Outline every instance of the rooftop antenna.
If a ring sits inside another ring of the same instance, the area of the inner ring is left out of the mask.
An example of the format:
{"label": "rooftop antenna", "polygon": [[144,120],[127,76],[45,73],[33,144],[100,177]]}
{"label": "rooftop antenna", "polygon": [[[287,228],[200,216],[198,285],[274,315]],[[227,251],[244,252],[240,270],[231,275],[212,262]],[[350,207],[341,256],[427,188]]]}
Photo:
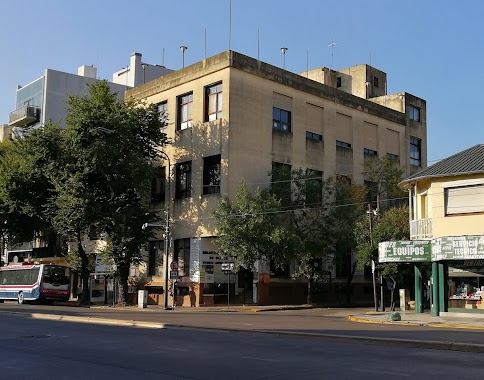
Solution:
{"label": "rooftop antenna", "polygon": [[232,24],[232,2],[233,1],[229,0],[229,41],[228,45],[229,51],[231,48],[231,30]]}
{"label": "rooftop antenna", "polygon": [[165,50],[166,49],[162,48],[162,75],[164,78],[165,68],[165,62],[164,64],[165,58]]}
{"label": "rooftop antenna", "polygon": [[331,47],[331,69],[333,69],[334,61],[334,48],[336,45],[335,41],[334,43],[334,38],[332,38],[332,42],[327,46],[330,47]]}
{"label": "rooftop antenna", "polygon": [[283,55],[283,69],[285,69],[285,57],[286,51],[289,49],[285,47],[283,47],[282,46],[281,51]]}
{"label": "rooftop antenna", "polygon": [[306,59],[307,63],[307,79],[309,75],[309,49],[307,49]]}
{"label": "rooftop antenna", "polygon": [[207,42],[207,31],[205,27],[204,34],[204,59],[206,59]]}
{"label": "rooftop antenna", "polygon": [[182,52],[182,67],[183,69],[185,65],[184,62],[184,57],[185,51],[189,48],[186,46],[182,45],[181,47],[180,45],[180,49]]}
{"label": "rooftop antenna", "polygon": [[259,28],[257,34],[258,32],[257,45],[257,58],[259,62],[260,60],[260,35]]}

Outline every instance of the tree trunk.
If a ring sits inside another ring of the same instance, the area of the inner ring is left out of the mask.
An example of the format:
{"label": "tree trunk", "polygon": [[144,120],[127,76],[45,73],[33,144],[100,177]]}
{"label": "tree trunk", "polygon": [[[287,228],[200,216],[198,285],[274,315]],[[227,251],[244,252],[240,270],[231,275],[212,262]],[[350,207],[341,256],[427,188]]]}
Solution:
{"label": "tree trunk", "polygon": [[78,253],[81,260],[81,268],[80,275],[82,282],[82,296],[79,304],[84,305],[90,305],[90,289],[89,282],[90,278],[89,267],[89,258],[87,254],[82,246],[82,241],[80,232],[77,235]]}
{"label": "tree trunk", "polygon": [[311,296],[312,288],[313,278],[311,277],[309,277],[308,282],[308,289],[307,300],[307,304],[311,304],[312,300]]}
{"label": "tree trunk", "polygon": [[352,286],[352,282],[356,270],[357,262],[351,263],[352,257],[351,253],[348,254],[349,258],[348,258],[351,269],[350,273],[347,277],[346,288],[346,295],[345,293],[346,299],[346,304],[349,305],[351,304]]}
{"label": "tree trunk", "polygon": [[128,294],[128,283],[130,264],[123,262],[118,264],[118,289],[117,306],[124,306],[127,304]]}

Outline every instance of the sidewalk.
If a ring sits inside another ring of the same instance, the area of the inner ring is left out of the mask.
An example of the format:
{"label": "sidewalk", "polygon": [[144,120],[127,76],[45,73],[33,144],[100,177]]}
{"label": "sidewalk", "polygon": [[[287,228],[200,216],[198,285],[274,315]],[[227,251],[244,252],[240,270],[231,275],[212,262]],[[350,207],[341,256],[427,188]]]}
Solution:
{"label": "sidewalk", "polygon": [[379,324],[403,325],[412,326],[423,326],[452,329],[463,329],[484,330],[484,315],[463,313],[446,313],[441,316],[432,316],[429,312],[423,313],[417,313],[414,311],[398,311],[401,317],[401,321],[389,321],[390,312],[370,312],[359,314],[352,314],[348,315],[348,319],[354,322],[362,323]]}

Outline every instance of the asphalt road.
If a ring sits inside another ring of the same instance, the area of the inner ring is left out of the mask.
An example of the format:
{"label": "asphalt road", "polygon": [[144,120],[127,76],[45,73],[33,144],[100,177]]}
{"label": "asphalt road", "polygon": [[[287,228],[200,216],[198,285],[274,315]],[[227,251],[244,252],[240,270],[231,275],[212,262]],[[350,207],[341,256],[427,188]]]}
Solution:
{"label": "asphalt road", "polygon": [[164,323],[192,327],[198,327],[252,331],[278,331],[296,333],[327,334],[342,336],[352,336],[393,339],[401,339],[478,344],[484,344],[484,330],[464,330],[415,326],[361,324],[346,320],[348,312],[335,309],[318,309],[262,312],[258,313],[224,312],[211,312],[192,310],[165,311],[150,309],[139,310],[135,309],[122,310],[109,308],[104,309],[88,308],[78,308],[61,306],[19,305],[13,303],[0,304],[0,316],[2,312],[45,313],[78,316],[82,318],[90,317]]}
{"label": "asphalt road", "polygon": [[56,379],[192,379],[299,379],[303,378],[320,379],[430,378],[449,379],[478,379],[482,370],[482,354],[433,350],[361,345],[300,338],[194,330],[145,329],[56,322],[32,319],[2,314],[0,318],[0,379]]}

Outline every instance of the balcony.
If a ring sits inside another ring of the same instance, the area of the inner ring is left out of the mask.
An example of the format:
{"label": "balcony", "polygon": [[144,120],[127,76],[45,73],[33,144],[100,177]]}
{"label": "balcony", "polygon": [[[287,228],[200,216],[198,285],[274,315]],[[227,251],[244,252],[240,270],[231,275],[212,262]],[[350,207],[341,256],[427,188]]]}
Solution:
{"label": "balcony", "polygon": [[9,126],[18,127],[24,127],[39,121],[40,112],[40,108],[32,106],[25,105],[21,107],[10,113],[9,118]]}
{"label": "balcony", "polygon": [[432,236],[432,219],[420,219],[418,220],[410,221],[410,238],[411,240],[415,240],[431,238]]}

